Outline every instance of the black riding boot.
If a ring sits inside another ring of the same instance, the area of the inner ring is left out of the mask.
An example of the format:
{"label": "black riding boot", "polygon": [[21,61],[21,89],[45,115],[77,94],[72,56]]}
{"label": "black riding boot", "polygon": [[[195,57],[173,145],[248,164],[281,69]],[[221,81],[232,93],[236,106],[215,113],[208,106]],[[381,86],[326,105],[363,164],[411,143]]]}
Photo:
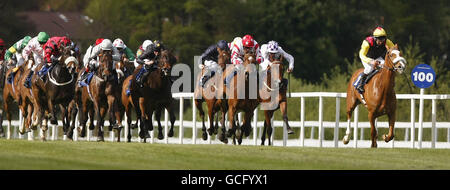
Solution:
{"label": "black riding boot", "polygon": [[364,73],[363,73],[360,79],[359,83],[357,87],[358,92],[362,94],[363,92],[364,94],[365,89],[364,91],[364,86],[366,82],[366,79],[368,75]]}
{"label": "black riding boot", "polygon": [[24,86],[27,88],[31,88],[31,78],[34,72],[32,71],[34,70],[31,70],[28,75],[25,82],[24,81]]}

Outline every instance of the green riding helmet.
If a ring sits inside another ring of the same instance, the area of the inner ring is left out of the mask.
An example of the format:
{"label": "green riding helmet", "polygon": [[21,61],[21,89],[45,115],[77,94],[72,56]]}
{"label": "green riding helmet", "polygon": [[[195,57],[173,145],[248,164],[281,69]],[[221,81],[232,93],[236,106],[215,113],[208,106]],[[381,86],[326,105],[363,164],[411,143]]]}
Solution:
{"label": "green riding helmet", "polygon": [[41,43],[46,43],[50,37],[46,32],[40,32],[38,35],[38,42]]}
{"label": "green riding helmet", "polygon": [[25,48],[28,43],[32,38],[29,36],[25,36],[22,41],[22,43],[20,49],[21,49]]}

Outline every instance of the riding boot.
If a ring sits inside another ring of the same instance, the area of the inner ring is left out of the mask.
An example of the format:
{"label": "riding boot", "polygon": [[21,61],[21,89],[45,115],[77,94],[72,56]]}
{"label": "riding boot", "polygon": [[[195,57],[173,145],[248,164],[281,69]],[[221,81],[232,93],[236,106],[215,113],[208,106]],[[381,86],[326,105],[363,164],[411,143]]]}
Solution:
{"label": "riding boot", "polygon": [[363,73],[358,84],[357,89],[360,94],[364,93],[364,86],[366,82],[366,79],[368,75],[364,73]]}
{"label": "riding boot", "polygon": [[8,84],[12,84],[14,76],[15,76],[15,72],[12,72],[8,75],[7,80]]}
{"label": "riding boot", "polygon": [[237,73],[237,70],[233,70],[235,71],[231,73],[225,78],[224,83],[226,87],[228,84]]}
{"label": "riding boot", "polygon": [[24,86],[27,88],[31,88],[31,78],[34,72],[35,71],[31,70],[28,75],[25,82],[24,81]]}
{"label": "riding boot", "polygon": [[148,74],[149,73],[147,69],[142,69],[139,77],[137,77],[136,81],[138,85],[142,88],[143,88],[143,80]]}

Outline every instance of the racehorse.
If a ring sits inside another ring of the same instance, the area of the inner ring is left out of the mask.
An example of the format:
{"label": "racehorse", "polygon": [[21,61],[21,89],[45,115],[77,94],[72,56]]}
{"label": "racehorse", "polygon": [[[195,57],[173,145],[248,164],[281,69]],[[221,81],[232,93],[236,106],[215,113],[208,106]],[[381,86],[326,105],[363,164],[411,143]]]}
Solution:
{"label": "racehorse", "polygon": [[[39,75],[33,75],[32,82],[32,95],[34,98],[34,107],[37,115],[36,119],[33,123],[33,127],[39,125],[42,131],[41,135],[41,139],[46,141],[45,132],[48,129],[46,124],[42,125],[42,119],[45,111],[48,111],[51,124],[57,125],[56,111],[55,106],[59,104],[62,112],[63,118],[67,124],[64,127],[66,132],[68,125],[68,113],[67,108],[70,102],[72,101],[74,94],[76,80],[74,74],[70,73],[69,69],[64,62],[66,58],[70,56],[71,50],[69,46],[65,47],[61,46],[58,50],[63,53],[58,59],[58,61],[50,66],[49,70],[41,80]],[[39,70],[47,63],[45,63],[38,66],[36,69]]]}
{"label": "racehorse", "polygon": [[[240,91],[238,84],[238,77],[242,74],[239,73],[233,77],[230,83],[230,87],[225,88],[226,92],[225,93],[227,97],[228,106],[229,129],[227,132],[227,136],[231,138],[234,134],[233,140],[233,144],[236,144],[235,139],[238,139],[239,146],[242,142],[242,129],[245,136],[249,136],[251,129],[251,118],[253,117],[254,111],[259,104],[259,101],[257,97],[251,97],[250,92],[250,80],[257,80],[258,76],[257,72],[256,67],[250,67],[251,64],[256,64],[256,58],[254,50],[250,50],[245,53],[243,65],[245,69],[245,81],[239,81],[244,82],[245,86],[245,90]],[[242,128],[236,123],[235,118],[237,111],[245,111]],[[245,98],[238,98],[238,90],[241,93],[245,92]],[[233,70],[233,67],[227,68],[224,76],[227,76],[229,72]],[[256,74],[256,79],[250,79],[250,76],[255,76]],[[257,96],[257,92],[255,92],[256,96]]]}
{"label": "racehorse", "polygon": [[[80,119],[80,125],[81,129],[85,128],[87,120],[87,115],[89,110],[93,108],[97,117],[97,124],[98,130],[97,137],[97,141],[104,141],[103,129],[104,121],[104,117],[109,109],[110,117],[115,117],[119,124],[115,124],[115,120],[109,124],[114,125],[114,128],[120,131],[121,127],[121,119],[120,114],[118,110],[118,100],[116,91],[119,91],[119,88],[117,78],[117,74],[113,66],[112,51],[108,50],[102,50],[100,54],[99,66],[92,79],[88,86],[82,87],[81,93],[80,102],[78,102],[80,113],[82,113]],[[118,135],[118,140],[120,140],[120,135]],[[110,113],[114,113],[114,116],[112,114]]]}
{"label": "racehorse", "polygon": [[[261,104],[262,103],[272,104],[273,109],[265,109],[264,112],[265,117],[264,126],[261,137],[261,145],[264,145],[265,140],[266,136],[266,131],[268,136],[268,144],[270,147],[271,141],[272,128],[271,119],[275,111],[279,109],[281,110],[283,117],[283,121],[285,122],[287,129],[289,135],[294,133],[290,126],[289,126],[287,114],[287,99],[286,94],[288,81],[285,79],[283,79],[283,74],[284,68],[282,63],[283,57],[279,54],[270,54],[269,59],[272,63],[267,68],[267,73],[263,75],[262,79],[263,85],[260,85],[259,94]],[[268,94],[271,93],[277,93],[275,99],[277,100],[271,101],[271,96]],[[261,94],[266,94],[268,98],[266,98]],[[276,79],[273,82],[276,82],[273,84],[272,79]]]}
{"label": "racehorse", "polygon": [[[218,114],[217,116],[215,125],[213,125],[214,119],[214,115],[220,111],[222,111],[221,128],[218,136],[221,141],[228,144],[228,140],[225,136],[225,114],[227,110],[227,101],[223,101],[223,79],[221,78],[222,74],[226,67],[226,65],[231,63],[230,57],[230,52],[225,50],[218,49],[219,53],[218,58],[218,64],[221,70],[220,70],[212,77],[206,83],[204,88],[200,85],[196,88],[194,93],[195,99],[195,105],[202,119],[202,136],[203,140],[207,140],[207,130],[210,136],[218,133]],[[208,110],[209,124],[209,128],[210,129],[206,130],[205,121],[204,117],[205,115],[202,104],[204,102],[206,102]],[[199,81],[204,71],[203,69],[202,71],[198,76],[197,81]],[[216,85],[210,84],[215,80]]]}
{"label": "racehorse", "polygon": [[[23,88],[27,89],[22,85],[23,83],[22,78],[26,78],[25,71],[29,70],[26,65],[32,65],[34,62],[32,58],[25,64],[19,66],[16,72],[11,84],[5,82],[3,90],[3,112],[6,113],[6,117],[8,121],[8,126],[11,126],[11,114],[10,107],[13,101],[17,103],[19,108],[22,112],[23,118],[28,118],[27,115],[28,108],[30,104],[28,101],[24,102],[22,97],[21,90]],[[19,131],[20,134],[24,134],[26,132],[30,132],[30,123],[27,121],[20,126]],[[8,69],[5,76],[9,76],[14,68],[12,61],[10,61],[6,67],[6,64],[4,69],[7,67],[13,67]],[[2,115],[2,122],[4,113]],[[3,131],[1,131],[3,137]]]}
{"label": "racehorse", "polygon": [[[371,127],[371,138],[372,142],[371,147],[376,149],[377,145],[377,131],[375,127],[375,119],[378,117],[386,114],[388,116],[389,124],[389,133],[382,136],[386,143],[390,141],[394,138],[394,127],[396,116],[396,102],[397,104],[396,95],[394,89],[396,72],[402,74],[406,66],[406,61],[402,56],[397,44],[392,48],[390,49],[386,46],[387,51],[384,64],[380,65],[379,73],[374,76],[364,87],[365,91],[363,94],[366,103],[365,105],[369,111],[368,116]],[[343,139],[344,144],[348,144],[349,140],[350,128],[351,121],[350,121],[352,113],[356,106],[362,102],[364,102],[358,91],[354,87],[353,85],[358,77],[364,69],[358,69],[352,76],[347,89],[347,125],[346,134]]]}

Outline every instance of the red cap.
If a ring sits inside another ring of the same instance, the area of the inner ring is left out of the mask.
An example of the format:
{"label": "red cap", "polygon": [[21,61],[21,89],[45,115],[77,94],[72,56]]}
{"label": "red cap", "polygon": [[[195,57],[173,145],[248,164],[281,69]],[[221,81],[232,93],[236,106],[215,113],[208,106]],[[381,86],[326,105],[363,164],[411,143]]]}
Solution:
{"label": "red cap", "polygon": [[95,45],[97,45],[101,43],[104,39],[102,38],[98,38],[96,41]]}
{"label": "red cap", "polygon": [[254,47],[254,42],[253,37],[249,35],[245,35],[242,39],[243,46],[246,47]]}
{"label": "red cap", "polygon": [[5,44],[4,40],[0,38],[0,46],[5,46]]}

